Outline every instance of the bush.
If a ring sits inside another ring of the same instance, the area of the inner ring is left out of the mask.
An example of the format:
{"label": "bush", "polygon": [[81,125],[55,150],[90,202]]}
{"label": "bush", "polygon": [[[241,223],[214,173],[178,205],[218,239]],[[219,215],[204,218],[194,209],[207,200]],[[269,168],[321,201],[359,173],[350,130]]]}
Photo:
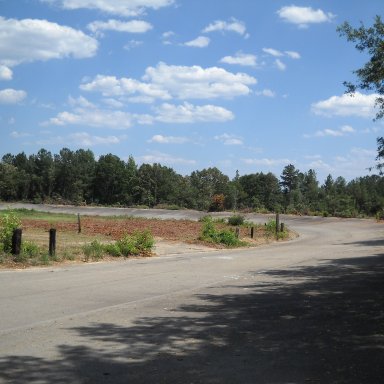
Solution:
{"label": "bush", "polygon": [[149,253],[152,249],[154,245],[154,239],[150,231],[146,230],[147,231],[137,231],[130,235],[126,235],[121,239],[116,242],[116,244],[119,248],[120,252],[123,256],[136,255],[143,253]]}
{"label": "bush", "polygon": [[202,229],[200,238],[201,240],[218,244],[222,244],[228,246],[241,246],[245,244],[238,239],[233,231],[229,230],[216,230],[212,218],[206,218]]}
{"label": "bush", "polygon": [[244,223],[245,218],[241,215],[234,215],[228,218],[228,224],[233,226],[237,226],[245,224]]}
{"label": "bush", "polygon": [[12,211],[7,211],[0,219],[0,242],[2,246],[3,251],[7,253],[11,252],[13,231],[21,226],[21,222],[17,215]]}
{"label": "bush", "polygon": [[114,257],[119,257],[121,256],[121,252],[119,246],[115,243],[110,243],[112,244],[108,244],[104,245],[104,249],[106,253]]}
{"label": "bush", "polygon": [[90,257],[93,260],[97,260],[101,259],[104,253],[103,245],[97,240],[95,240],[90,243],[83,246],[83,251],[85,256],[85,260],[88,261]]}

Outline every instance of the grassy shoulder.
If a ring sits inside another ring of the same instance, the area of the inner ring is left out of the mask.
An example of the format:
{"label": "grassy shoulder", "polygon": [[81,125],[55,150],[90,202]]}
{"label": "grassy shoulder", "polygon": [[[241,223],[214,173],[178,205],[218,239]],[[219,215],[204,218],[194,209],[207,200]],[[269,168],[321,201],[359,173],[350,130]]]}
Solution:
{"label": "grassy shoulder", "polygon": [[[18,210],[0,212],[0,268],[23,268],[33,266],[117,259],[118,258],[153,256],[157,240],[203,245],[218,248],[226,248],[249,247],[276,241],[275,223],[271,221],[262,226],[245,222],[243,217],[235,215],[227,219],[214,219],[209,216],[203,217],[199,222],[188,220],[166,220],[131,217],[98,217],[87,216],[81,218],[81,232],[78,231],[78,216],[71,214],[53,214],[22,209]],[[23,228],[21,254],[13,255],[10,251],[10,243],[13,229],[19,227]],[[55,252],[50,255],[48,243],[50,228],[54,228],[58,231]],[[291,231],[287,230],[278,234],[278,239],[288,239]]]}

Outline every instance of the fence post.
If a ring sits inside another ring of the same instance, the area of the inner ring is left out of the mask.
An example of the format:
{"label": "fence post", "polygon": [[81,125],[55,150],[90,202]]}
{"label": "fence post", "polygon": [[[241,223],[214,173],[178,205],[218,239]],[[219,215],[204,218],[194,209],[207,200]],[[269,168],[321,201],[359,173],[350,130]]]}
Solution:
{"label": "fence post", "polygon": [[277,237],[279,232],[280,222],[279,213],[276,213],[276,235]]}
{"label": "fence post", "polygon": [[22,230],[21,228],[17,228],[15,229],[14,229],[12,237],[12,247],[11,251],[13,255],[20,255],[21,249],[22,234]]}
{"label": "fence post", "polygon": [[254,228],[252,225],[251,230],[251,237],[253,240],[254,236]]}
{"label": "fence post", "polygon": [[281,223],[280,230],[282,232],[284,232],[285,227],[284,223]]}
{"label": "fence post", "polygon": [[78,213],[78,233],[81,233],[81,226],[80,213]]}
{"label": "fence post", "polygon": [[239,230],[240,232],[239,227],[236,227],[235,233],[237,238],[239,238]]}
{"label": "fence post", "polygon": [[49,231],[49,254],[50,256],[54,256],[56,251],[56,229],[52,228]]}

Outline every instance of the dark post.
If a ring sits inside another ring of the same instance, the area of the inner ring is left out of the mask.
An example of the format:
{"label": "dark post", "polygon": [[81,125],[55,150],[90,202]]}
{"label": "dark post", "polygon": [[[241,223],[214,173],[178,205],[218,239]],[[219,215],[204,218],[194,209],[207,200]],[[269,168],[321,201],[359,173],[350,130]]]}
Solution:
{"label": "dark post", "polygon": [[78,233],[81,233],[81,226],[80,213],[78,213]]}
{"label": "dark post", "polygon": [[54,256],[56,251],[56,229],[52,228],[49,231],[49,254],[50,256]]}
{"label": "dark post", "polygon": [[251,230],[251,237],[253,240],[254,236],[254,228],[252,225]]}
{"label": "dark post", "polygon": [[285,223],[281,223],[280,230],[282,232],[284,232],[285,225],[283,224]]}
{"label": "dark post", "polygon": [[237,238],[239,238],[239,227],[236,227],[236,232],[235,233]]}
{"label": "dark post", "polygon": [[280,227],[279,229],[280,225],[280,222],[279,213],[276,213],[276,234],[277,236],[279,231]]}
{"label": "dark post", "polygon": [[11,251],[13,255],[20,255],[21,249],[22,231],[22,229],[18,228],[16,229],[14,229],[12,237],[12,249]]}

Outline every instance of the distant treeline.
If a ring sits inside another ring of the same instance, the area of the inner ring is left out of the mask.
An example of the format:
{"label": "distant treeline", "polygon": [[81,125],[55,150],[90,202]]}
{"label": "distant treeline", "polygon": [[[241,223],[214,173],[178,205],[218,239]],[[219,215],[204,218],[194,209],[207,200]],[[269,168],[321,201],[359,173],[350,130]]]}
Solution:
{"label": "distant treeline", "polygon": [[82,149],[74,151],[64,147],[57,155],[42,148],[37,154],[28,156],[23,152],[16,155],[7,154],[2,157],[0,164],[0,201],[29,201],[37,203],[101,204],[106,205],[184,208],[211,211],[247,209],[262,212],[278,212],[341,216],[345,217],[382,215],[384,207],[384,177],[375,175],[360,177],[347,183],[343,176],[334,179],[330,174],[321,186],[313,169],[303,173],[290,164],[284,168],[279,178],[271,173],[255,173],[244,175],[238,174],[231,180],[216,167],[195,171],[188,176],[183,176],[177,173],[171,168],[158,164],[143,164],[138,166],[132,157],[125,161],[112,154],[103,155],[96,160],[92,151]]}

